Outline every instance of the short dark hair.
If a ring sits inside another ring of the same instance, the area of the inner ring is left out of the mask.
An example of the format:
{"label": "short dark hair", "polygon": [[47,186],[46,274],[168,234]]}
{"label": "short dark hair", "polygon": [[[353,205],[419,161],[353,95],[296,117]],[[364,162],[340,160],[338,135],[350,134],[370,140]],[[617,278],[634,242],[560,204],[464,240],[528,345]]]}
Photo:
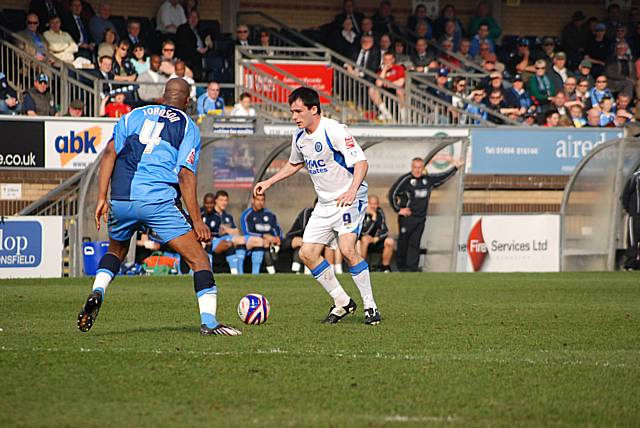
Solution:
{"label": "short dark hair", "polygon": [[103,55],[99,57],[98,63],[100,63],[105,59],[113,60],[112,59],[112,57],[107,55]]}
{"label": "short dark hair", "polygon": [[213,198],[215,200],[213,193],[209,192],[205,194],[203,198],[203,201],[209,198]]}
{"label": "short dark hair", "polygon": [[544,116],[545,120],[547,120],[552,116],[555,114],[558,114],[558,111],[554,109],[547,111]]}
{"label": "short dark hair", "polygon": [[315,106],[319,115],[321,112],[320,99],[318,93],[314,89],[307,87],[300,87],[296,89],[289,95],[288,100],[289,105],[293,104],[296,100],[300,99],[307,108],[310,109]]}
{"label": "short dark hair", "polygon": [[215,195],[214,200],[215,201],[220,197],[225,197],[229,198],[229,194],[224,190],[218,190]]}
{"label": "short dark hair", "polygon": [[412,162],[416,162],[417,161],[425,163],[424,158],[420,157],[414,157],[412,160]]}
{"label": "short dark hair", "polygon": [[244,92],[240,94],[239,99],[240,100],[242,100],[246,98],[251,98],[251,96],[248,92]]}

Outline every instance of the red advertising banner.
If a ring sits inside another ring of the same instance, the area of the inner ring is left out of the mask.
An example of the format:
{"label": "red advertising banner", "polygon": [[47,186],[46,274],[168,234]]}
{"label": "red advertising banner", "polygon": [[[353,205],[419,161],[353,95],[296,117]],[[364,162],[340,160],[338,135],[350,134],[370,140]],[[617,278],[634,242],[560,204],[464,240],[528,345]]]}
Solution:
{"label": "red advertising banner", "polygon": [[[332,94],[333,86],[333,70],[328,64],[317,64],[288,62],[284,63],[272,62],[268,64],[254,63],[255,67],[268,74],[290,87],[296,88],[302,86],[298,82],[273,69],[270,65],[271,64],[301,80],[305,85],[314,89],[321,93]],[[290,92],[279,85],[270,80],[252,72],[244,67],[244,79],[245,87],[250,88],[276,102],[285,103]],[[321,97],[321,103],[327,103],[330,101],[325,97]],[[255,102],[261,102],[257,98]]]}

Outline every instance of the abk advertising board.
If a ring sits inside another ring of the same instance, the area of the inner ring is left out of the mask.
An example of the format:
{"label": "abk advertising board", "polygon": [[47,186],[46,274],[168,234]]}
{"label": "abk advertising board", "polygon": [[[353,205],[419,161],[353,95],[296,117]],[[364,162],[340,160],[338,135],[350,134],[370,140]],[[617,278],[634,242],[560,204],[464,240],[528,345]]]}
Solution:
{"label": "abk advertising board", "polygon": [[3,222],[0,222],[0,278],[54,277],[62,277],[63,227],[63,218],[59,216],[27,216],[23,217],[5,217]]}
{"label": "abk advertising board", "polygon": [[559,254],[560,226],[560,217],[556,215],[473,215],[461,217],[458,248],[457,271],[462,272],[558,272],[560,267]]}
{"label": "abk advertising board", "polygon": [[45,121],[45,134],[46,168],[57,169],[83,169],[95,161],[98,155],[104,148],[113,135],[114,121]]}

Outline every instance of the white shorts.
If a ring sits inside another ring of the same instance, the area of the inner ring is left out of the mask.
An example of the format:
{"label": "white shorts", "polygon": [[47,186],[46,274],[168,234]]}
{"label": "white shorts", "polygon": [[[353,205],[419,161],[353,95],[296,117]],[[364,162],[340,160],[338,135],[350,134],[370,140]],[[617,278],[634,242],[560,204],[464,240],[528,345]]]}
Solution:
{"label": "white shorts", "polygon": [[306,227],[303,236],[303,242],[310,243],[317,243],[326,245],[333,249],[337,248],[336,234],[340,235],[348,233],[354,233],[359,236],[368,203],[367,197],[365,192],[364,197],[360,196],[354,202],[351,206],[343,207],[339,207],[334,204],[330,205],[317,203]]}

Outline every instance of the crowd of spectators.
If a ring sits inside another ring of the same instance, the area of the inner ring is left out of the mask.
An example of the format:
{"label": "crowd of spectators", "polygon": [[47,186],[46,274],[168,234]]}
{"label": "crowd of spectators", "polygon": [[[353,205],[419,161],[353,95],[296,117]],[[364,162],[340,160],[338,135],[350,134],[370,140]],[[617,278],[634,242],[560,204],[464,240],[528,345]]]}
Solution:
{"label": "crowd of spectators", "polygon": [[[640,71],[640,11],[634,6],[624,18],[619,5],[610,4],[605,19],[587,18],[582,11],[575,11],[559,37],[531,37],[503,36],[501,26],[492,16],[487,2],[480,2],[473,16],[465,27],[452,4],[445,5],[436,19],[429,18],[425,5],[418,4],[405,25],[395,21],[391,1],[382,1],[377,11],[370,18],[359,12],[353,0],[343,2],[343,11],[323,27],[326,44],[355,63],[356,67],[346,66],[350,73],[376,83],[379,88],[370,90],[369,96],[378,109],[378,119],[388,121],[391,117],[380,95],[380,89],[395,94],[403,103],[405,72],[427,73],[432,82],[426,90],[441,102],[453,104],[456,108],[452,116],[460,123],[477,123],[482,119],[501,124],[513,121],[531,125],[552,126],[621,126],[636,119],[640,89],[638,78]],[[469,72],[481,68],[488,76],[480,81],[469,77]]]}
{"label": "crowd of spectators", "polygon": [[[580,11],[574,12],[559,38],[503,36],[501,26],[492,16],[487,2],[481,0],[467,25],[460,19],[454,6],[446,3],[435,20],[428,16],[426,6],[419,3],[405,24],[395,20],[391,1],[381,1],[377,10],[369,17],[358,11],[354,0],[344,0],[342,12],[323,27],[324,43],[350,61],[346,66],[347,71],[376,85],[367,92],[383,121],[391,119],[381,94],[392,93],[404,104],[406,72],[424,73],[431,82],[426,90],[437,102],[454,105],[452,118],[461,123],[476,124],[482,119],[501,124],[511,121],[547,126],[620,126],[637,118],[640,95],[640,11],[633,6],[624,17],[618,4],[610,4],[604,19],[588,18]],[[21,37],[24,49],[39,61],[46,61],[51,65],[70,64],[98,78],[110,80],[102,89],[104,101],[100,113],[117,116],[128,110],[120,104],[131,107],[159,101],[164,81],[178,76],[190,82],[210,82],[209,87],[193,91],[190,113],[202,115],[223,115],[231,100],[225,100],[218,82],[230,81],[229,64],[234,64],[228,50],[220,53],[217,28],[201,25],[196,0],[165,0],[158,10],[155,29],[144,28],[140,19],[130,19],[118,27],[112,18],[109,4],[102,1],[95,12],[85,0],[70,0],[66,10],[58,0],[32,0]],[[14,94],[5,81],[0,88],[0,114],[39,113],[25,97],[30,93],[32,99],[48,82],[38,80],[25,94]],[[244,46],[262,46],[262,52],[271,56],[269,30],[262,28],[255,34],[247,25],[238,25],[232,44]],[[237,115],[252,115],[251,98],[244,94],[233,109]],[[487,77],[481,80],[469,77],[468,72],[483,70]]]}
{"label": "crowd of spectators", "polygon": [[[45,67],[38,67],[38,61],[59,69],[63,66],[80,82],[89,83],[91,76],[108,81],[102,85],[99,115],[119,117],[137,106],[158,102],[162,96],[163,84],[170,78],[181,77],[192,85],[191,103],[188,113],[197,114],[224,115],[226,106],[232,107],[230,91],[220,91],[218,82],[231,83],[229,65],[232,61],[229,57],[234,45],[219,43],[219,28],[209,23],[201,25],[196,1],[164,0],[157,13],[155,28],[149,28],[150,20],[145,18],[122,19],[111,15],[111,5],[107,2],[101,2],[95,11],[86,0],[71,0],[67,2],[56,0],[31,0],[23,29],[17,33],[16,44],[36,60],[32,65],[34,86],[17,95],[8,83],[4,74],[0,75],[0,114],[43,114],[70,115],[73,109],[69,105],[67,111],[61,111],[58,105],[53,104],[44,109],[44,96],[48,101],[53,100],[51,93],[52,77]],[[233,111],[242,116],[255,116],[255,111],[250,105],[251,99],[243,95]],[[211,99],[211,89],[194,87],[195,82],[205,82],[218,88],[218,95]],[[246,26],[238,26],[236,44],[249,39],[241,33]],[[216,108],[204,108],[197,103],[216,103]],[[69,103],[78,106],[85,103],[76,99]],[[39,108],[32,108],[36,98]],[[85,105],[80,109],[84,115]]]}

